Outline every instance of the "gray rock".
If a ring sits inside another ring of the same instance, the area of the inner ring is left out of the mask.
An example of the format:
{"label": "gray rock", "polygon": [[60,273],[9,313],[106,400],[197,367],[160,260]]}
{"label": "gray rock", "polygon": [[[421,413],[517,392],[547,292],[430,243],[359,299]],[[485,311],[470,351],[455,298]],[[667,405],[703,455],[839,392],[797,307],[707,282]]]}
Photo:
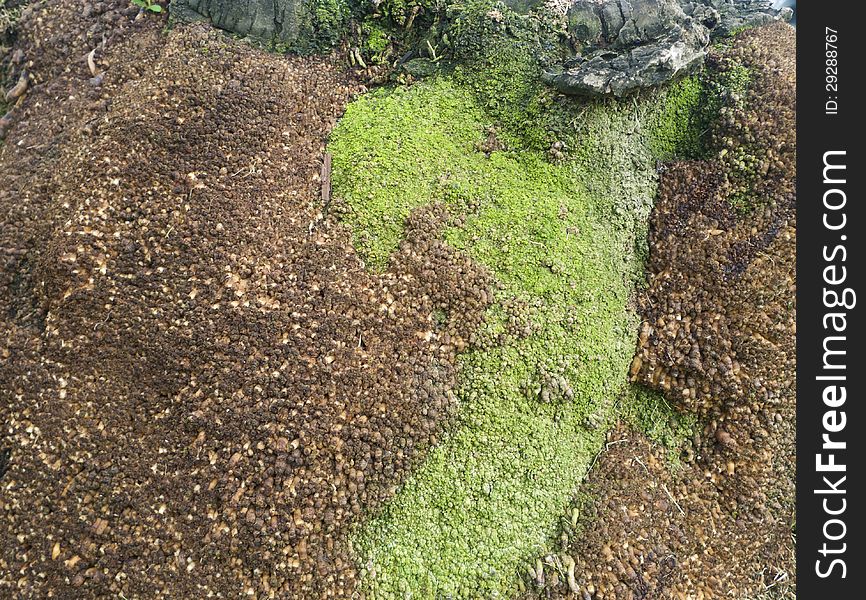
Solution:
{"label": "gray rock", "polygon": [[313,49],[336,44],[344,32],[349,16],[348,0],[173,0],[170,5],[172,16],[182,21],[207,20],[217,27],[272,45],[280,45],[290,48],[306,48]]}
{"label": "gray rock", "polygon": [[777,20],[789,21],[792,15],[792,11],[783,9],[785,3],[771,0],[681,0],[682,7],[686,14],[700,20],[708,14],[715,14],[715,24],[708,25],[713,37],[728,35],[732,32],[742,28],[758,26]]}
{"label": "gray rock", "polygon": [[590,47],[598,45],[603,46],[627,47],[657,39],[670,31],[673,26],[684,19],[685,15],[677,0],[577,0],[567,11],[568,29],[573,38],[579,43]]}
{"label": "gray rock", "polygon": [[773,8],[774,3],[769,0],[728,0],[722,3],[717,8],[720,15],[720,21],[717,27],[713,29],[713,36],[728,35],[737,30],[746,27],[753,27],[763,25],[779,19],[790,20],[790,14],[783,15],[781,11]]}
{"label": "gray rock", "polygon": [[602,36],[603,28],[600,14],[597,9],[597,3],[585,0],[580,0],[572,5],[567,12],[568,30],[574,39],[580,42],[591,44],[595,44],[600,42]]}
{"label": "gray rock", "polygon": [[660,85],[699,66],[704,59],[711,37],[727,35],[741,28],[761,25],[776,20],[790,18],[790,10],[774,10],[772,0],[575,0],[567,12],[567,29],[580,53],[572,60],[544,74],[544,80],[561,92],[574,95],[622,97],[640,89]]}
{"label": "gray rock", "polygon": [[701,65],[710,39],[707,30],[689,21],[682,24],[676,24],[664,35],[658,39],[621,52],[603,49],[591,54],[569,68],[544,74],[545,81],[560,91],[569,95],[623,97],[640,89],[660,85]]}

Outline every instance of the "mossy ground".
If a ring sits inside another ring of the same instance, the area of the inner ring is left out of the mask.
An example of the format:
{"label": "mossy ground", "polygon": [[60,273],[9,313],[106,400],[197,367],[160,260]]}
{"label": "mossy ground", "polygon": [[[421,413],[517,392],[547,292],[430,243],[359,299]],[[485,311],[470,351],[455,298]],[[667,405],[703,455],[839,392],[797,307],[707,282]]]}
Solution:
{"label": "mossy ground", "polygon": [[624,393],[620,405],[617,410],[619,417],[633,428],[647,435],[650,440],[666,449],[669,467],[676,468],[681,465],[682,451],[697,429],[698,421],[694,415],[674,410],[660,392],[638,385],[631,385]]}
{"label": "mossy ground", "polygon": [[[354,231],[356,246],[374,268],[383,268],[402,237],[404,220],[413,208],[440,201],[466,221],[445,231],[445,240],[491,270],[502,287],[479,338],[491,341],[461,355],[460,414],[450,434],[436,447],[381,514],[376,515],[356,534],[355,545],[371,597],[486,597],[506,594],[515,584],[519,562],[545,550],[611,423],[616,419],[627,367],[633,352],[637,318],[629,308],[629,297],[642,275],[643,248],[656,180],[654,145],[664,126],[683,126],[665,114],[665,94],[650,96],[634,102],[576,106],[572,158],[557,164],[511,135],[508,149],[484,153],[481,144],[497,124],[505,137],[509,132],[481,106],[471,88],[443,76],[412,86],[374,92],[351,104],[332,138],[334,192],[347,207],[343,218]],[[653,414],[646,423],[664,429],[670,417]],[[526,333],[509,335],[509,321],[517,321]],[[643,395],[633,395],[634,401],[663,410]],[[633,401],[627,410],[644,414]],[[516,302],[524,311],[508,309]]]}
{"label": "mossy ground", "polygon": [[668,448],[673,461],[683,440],[691,435],[693,422],[676,414],[658,394],[626,385],[626,371],[634,350],[638,318],[631,309],[635,287],[642,284],[648,220],[656,190],[658,162],[701,153],[706,138],[706,82],[694,76],[661,90],[622,101],[581,102],[555,95],[540,83],[541,61],[557,52],[550,29],[483,0],[467,4],[465,18],[453,18],[449,43],[457,65],[413,86],[378,90],[352,103],[332,136],[333,187],[359,251],[373,269],[383,269],[402,238],[404,222],[412,210],[433,202],[444,204],[457,219],[443,232],[447,242],[489,269],[500,286],[475,346],[460,356],[459,414],[452,428],[381,513],[371,516],[353,539],[370,598],[505,597],[517,585],[519,565],[549,550],[562,520],[579,496],[579,485],[615,420],[625,419]]}
{"label": "mossy ground", "polygon": [[[410,211],[447,194],[454,186],[481,175],[484,166],[483,155],[476,151],[475,144],[482,136],[484,116],[469,96],[450,85],[425,84],[409,88],[378,89],[350,105],[333,135],[329,150],[334,154],[333,169],[334,193],[344,201],[350,211],[343,218],[353,229],[355,245],[372,268],[382,269],[402,238],[404,222]],[[426,89],[435,89],[435,93],[418,93]],[[461,176],[449,181],[452,172]]]}
{"label": "mossy ground", "polygon": [[504,4],[488,0],[470,0],[452,12],[448,34],[451,56],[455,63],[453,74],[454,79],[472,92],[479,105],[525,148],[545,150],[556,137],[556,115],[552,109],[555,93],[541,83],[542,64],[562,57],[563,47],[559,44],[556,28],[538,15],[529,16],[518,14],[506,8]]}

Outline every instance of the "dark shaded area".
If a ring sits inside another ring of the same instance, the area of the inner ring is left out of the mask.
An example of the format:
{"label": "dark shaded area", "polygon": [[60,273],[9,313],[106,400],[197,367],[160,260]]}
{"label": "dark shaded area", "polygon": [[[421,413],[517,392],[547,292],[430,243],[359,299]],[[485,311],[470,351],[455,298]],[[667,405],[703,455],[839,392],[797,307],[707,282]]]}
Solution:
{"label": "dark shaded area", "polygon": [[1,480],[7,471],[11,457],[11,448],[0,448],[0,478]]}
{"label": "dark shaded area", "polygon": [[173,0],[170,5],[171,14],[180,21],[205,20],[222,29],[263,42],[275,48],[305,51],[327,50],[334,47],[347,32],[354,2],[347,0]]}

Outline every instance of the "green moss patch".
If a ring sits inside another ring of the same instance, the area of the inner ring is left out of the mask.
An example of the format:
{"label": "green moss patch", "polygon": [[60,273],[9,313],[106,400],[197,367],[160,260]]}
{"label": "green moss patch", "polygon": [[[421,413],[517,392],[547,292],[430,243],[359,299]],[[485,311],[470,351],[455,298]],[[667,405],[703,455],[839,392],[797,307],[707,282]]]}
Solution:
{"label": "green moss patch", "polygon": [[658,445],[666,449],[669,463],[672,467],[678,466],[684,449],[696,431],[698,423],[696,417],[673,409],[661,392],[638,385],[632,385],[624,393],[620,410],[620,417],[632,427],[641,432]]}
{"label": "green moss patch", "polygon": [[424,84],[410,88],[380,89],[351,104],[333,135],[329,150],[334,154],[332,177],[335,195],[339,196],[348,210],[342,218],[353,229],[355,245],[373,268],[383,268],[402,238],[405,219],[413,209],[445,197],[456,181],[467,182],[482,174],[485,158],[475,150],[485,124],[483,114],[470,97],[444,81],[436,84]]}
{"label": "green moss patch", "polygon": [[381,269],[400,241],[406,216],[415,208],[438,201],[464,219],[444,233],[447,242],[489,268],[501,285],[475,348],[460,356],[459,414],[452,430],[386,506],[357,532],[354,543],[368,593],[375,598],[471,598],[503,596],[516,585],[518,564],[546,549],[618,410],[638,320],[629,308],[629,298],[642,273],[643,248],[656,179],[653,145],[661,126],[683,127],[675,118],[663,118],[664,92],[633,102],[572,105],[571,158],[552,165],[547,155],[513,137],[504,148],[489,142],[500,122],[479,101],[474,88],[441,76],[410,87],[376,91],[353,103],[332,135],[334,193],[343,203],[343,219],[352,227],[358,249],[371,265]]}
{"label": "green moss patch", "polygon": [[664,160],[671,160],[678,157],[696,158],[704,154],[704,147],[709,136],[709,111],[701,110],[705,105],[707,89],[699,76],[693,75],[672,84],[667,94],[667,102],[658,116],[657,126],[653,128],[652,146],[655,153]]}
{"label": "green moss patch", "polygon": [[511,135],[519,139],[522,145],[534,149],[546,149],[553,140],[549,118],[554,92],[542,84],[540,77],[543,63],[561,58],[562,47],[558,42],[556,28],[538,15],[529,16],[518,14],[501,3],[490,0],[471,0],[452,9],[447,33],[451,50],[451,57],[455,62],[454,79],[472,91],[479,104]]}

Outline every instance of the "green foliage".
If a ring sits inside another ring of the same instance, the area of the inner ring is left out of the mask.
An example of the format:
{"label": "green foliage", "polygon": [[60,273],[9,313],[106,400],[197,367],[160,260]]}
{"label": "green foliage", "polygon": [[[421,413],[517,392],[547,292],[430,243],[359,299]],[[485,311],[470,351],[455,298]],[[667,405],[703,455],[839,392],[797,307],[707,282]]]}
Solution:
{"label": "green foliage", "polygon": [[422,18],[419,22],[421,25],[424,21],[424,17],[430,18],[445,7],[445,0],[383,0],[378,6],[377,11],[386,17],[393,25],[403,27],[410,16],[414,11],[417,14],[423,13]]}
{"label": "green foliage", "polygon": [[155,13],[159,13],[163,12],[163,6],[157,3],[153,0],[130,0],[133,4],[144,10]]}
{"label": "green foliage", "polygon": [[705,89],[701,110],[704,122],[710,127],[720,116],[723,110],[733,108],[741,110],[744,106],[752,79],[752,74],[747,67],[732,61],[725,61],[721,67],[714,66],[704,71],[703,82]]}
{"label": "green foliage", "polygon": [[385,50],[390,40],[386,32],[382,29],[374,25],[368,25],[368,34],[365,45],[365,49],[369,52],[375,54],[382,54]]}
{"label": "green foliage", "polygon": [[437,201],[465,219],[445,232],[446,242],[488,268],[502,286],[478,337],[484,343],[460,356],[459,413],[454,427],[383,511],[365,523],[354,538],[368,593],[374,598],[429,597],[475,598],[506,594],[515,583],[515,566],[548,548],[580,481],[619,411],[618,404],[633,349],[637,318],[629,309],[630,292],[642,273],[642,254],[655,183],[655,157],[650,147],[651,134],[639,125],[658,123],[665,94],[649,95],[639,102],[566,105],[572,128],[570,160],[551,165],[545,153],[519,135],[510,136],[506,150],[480,151],[497,118],[462,72],[451,78],[437,77],[412,86],[372,92],[350,105],[332,138],[334,195],[345,203],[343,220],[351,226],[359,252],[376,268],[384,267],[403,234],[403,222],[412,209]]}
{"label": "green foliage", "polygon": [[[540,74],[547,66],[561,60],[565,51],[560,42],[556,23],[547,21],[537,13],[529,17],[517,14],[500,2],[492,0],[472,0],[449,8],[449,26],[447,32],[454,62],[454,78],[464,86],[472,90],[478,102],[504,130],[504,137],[516,138],[518,144],[537,150],[547,150],[554,141],[564,142],[568,152],[586,144],[586,136],[576,136],[574,126],[585,111],[596,111],[599,105],[608,109],[613,105],[598,101],[587,102],[557,94],[541,82]],[[727,98],[739,89],[739,82],[734,76],[717,83],[692,75],[660,91],[644,92],[642,98],[654,102],[654,98],[663,96],[662,110],[651,117],[654,121],[642,126],[653,138],[648,145],[657,159],[665,161],[678,157],[695,158],[706,154],[711,123],[720,116],[721,98]]]}
{"label": "green foliage", "polygon": [[454,74],[456,80],[473,91],[478,101],[488,113],[512,135],[519,138],[522,144],[535,149],[546,149],[553,140],[549,130],[547,117],[555,95],[540,79],[542,63],[557,55],[560,49],[555,39],[556,33],[552,26],[536,16],[531,18],[515,13],[501,2],[490,0],[471,0],[466,3],[449,7],[449,27],[447,33],[453,59],[456,63]]}
{"label": "green foliage", "polygon": [[[367,245],[381,252],[396,245],[394,236],[410,206],[441,200],[459,212],[476,203],[464,226],[447,230],[446,240],[492,270],[505,287],[503,295],[530,306],[531,335],[467,353],[461,361],[461,412],[455,432],[435,450],[390,506],[359,535],[358,546],[374,566],[368,576],[369,585],[385,597],[398,596],[406,589],[423,596],[449,594],[467,598],[506,590],[513,582],[512,564],[541,547],[553,532],[556,514],[564,508],[574,491],[577,474],[586,469],[604,429],[585,429],[587,415],[606,412],[605,404],[626,369],[633,328],[625,311],[629,281],[624,276],[618,232],[596,220],[591,203],[570,168],[550,165],[540,154],[529,152],[494,152],[488,157],[474,149],[487,123],[469,95],[445,79],[362,99],[347,114],[330,148],[334,155],[334,189],[354,206],[349,221],[371,229],[375,240],[385,223],[387,245]],[[527,382],[539,379],[539,373],[555,373],[574,389],[574,402],[563,398],[545,404],[527,392]],[[502,333],[509,312],[499,305],[481,335],[494,339]],[[347,137],[362,132],[367,153],[348,148]]]}
{"label": "green foliage", "polygon": [[[721,147],[716,149],[719,157],[725,166],[728,178],[733,184],[728,199],[732,206],[741,214],[747,214],[760,204],[752,192],[755,180],[762,176],[761,167],[764,152],[757,144],[747,142],[747,135],[739,132],[734,136],[723,134],[717,135],[716,144]],[[735,122],[748,108],[749,88],[753,78],[749,69],[735,60],[722,60],[716,67],[711,90],[718,94],[719,116]]]}
{"label": "green foliage", "polygon": [[391,43],[391,38],[389,34],[381,25],[377,20],[369,19],[364,22],[362,29],[362,38],[363,42],[362,51],[373,63],[378,64],[385,62],[385,58],[389,47]]}
{"label": "green foliage", "polygon": [[729,107],[741,107],[746,97],[751,79],[749,70],[739,65],[732,65],[722,70],[712,67],[673,83],[666,93],[667,103],[654,130],[657,136],[653,141],[653,149],[661,160],[708,158],[718,151],[713,144],[712,133],[714,125]]}
{"label": "green foliage", "polygon": [[309,47],[307,50],[317,50],[336,46],[346,33],[352,13],[352,9],[349,0],[311,0],[308,6],[309,14],[302,26],[302,31],[306,34],[301,36]]}
{"label": "green foliage", "polygon": [[441,19],[445,8],[446,0],[385,0],[374,6],[360,4],[355,11],[355,19],[361,23],[358,42],[362,53],[374,64],[387,64],[402,54],[408,49],[412,49],[424,56],[427,51],[427,40],[434,47],[438,45],[440,34],[437,24]]}
{"label": "green foliage", "polygon": [[296,15],[298,31],[297,40],[292,43],[285,43],[272,40],[264,46],[269,50],[280,53],[297,53],[302,55],[328,51],[339,45],[348,33],[350,25],[359,8],[353,0],[307,0],[300,8],[300,13]]}
{"label": "green foliage", "polygon": [[705,147],[709,134],[708,124],[705,117],[710,115],[704,113],[703,107],[706,99],[706,90],[699,76],[693,75],[673,83],[667,91],[665,105],[658,117],[658,122],[653,130],[655,134],[652,143],[653,150],[660,159],[666,161],[676,158],[696,158],[705,154]]}

